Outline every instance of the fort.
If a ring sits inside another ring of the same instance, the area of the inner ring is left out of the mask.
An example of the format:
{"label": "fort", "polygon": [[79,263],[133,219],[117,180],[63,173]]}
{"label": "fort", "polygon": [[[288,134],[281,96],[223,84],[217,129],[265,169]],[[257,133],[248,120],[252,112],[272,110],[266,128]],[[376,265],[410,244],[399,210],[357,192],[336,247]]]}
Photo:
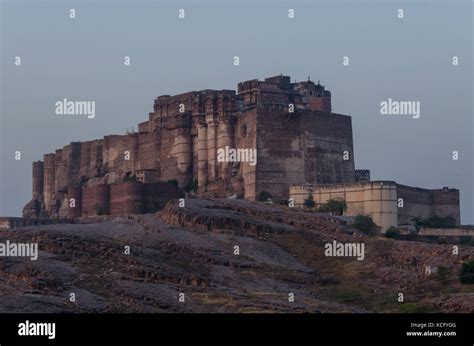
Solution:
{"label": "fort", "polygon": [[[284,203],[298,186],[314,186],[324,189],[370,183],[370,170],[355,169],[351,117],[332,112],[330,91],[320,84],[310,80],[292,83],[289,76],[278,75],[261,81],[256,79],[238,83],[237,90],[209,90],[193,91],[172,96],[164,95],[157,97],[147,120],[138,124],[138,131],[121,135],[109,135],[97,140],[71,143],[33,163],[33,183],[32,200],[22,209],[25,218],[69,218],[154,212],[162,208],[167,201],[192,190],[199,196],[234,197],[255,200],[264,192],[270,195],[275,203]],[[392,218],[386,225],[419,215],[453,214],[459,223],[459,191],[452,189],[439,193],[397,185],[395,193],[403,194],[411,201],[404,212],[397,212],[397,221]],[[235,160],[221,160],[219,154],[225,147],[240,150],[256,150],[258,157],[257,163]],[[373,206],[365,209],[371,213],[378,214]],[[309,192],[300,188],[300,196]],[[390,200],[397,199],[395,195],[390,195]]]}

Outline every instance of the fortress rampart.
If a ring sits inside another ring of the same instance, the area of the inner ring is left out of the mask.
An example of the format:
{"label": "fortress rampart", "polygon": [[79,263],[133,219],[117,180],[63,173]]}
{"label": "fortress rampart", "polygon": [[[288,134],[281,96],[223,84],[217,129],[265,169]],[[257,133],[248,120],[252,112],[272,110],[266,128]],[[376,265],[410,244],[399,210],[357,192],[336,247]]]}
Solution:
{"label": "fortress rampart", "polygon": [[343,199],[348,205],[344,215],[354,216],[359,214],[371,215],[375,223],[384,231],[393,226],[412,224],[414,218],[425,219],[434,216],[443,217],[452,216],[457,224],[460,225],[459,190],[446,188],[430,190],[398,184],[392,181],[370,181],[353,183],[318,185],[298,185],[290,187],[289,193],[297,207],[303,207],[306,199],[311,195],[317,207],[333,198]]}
{"label": "fortress rampart", "polygon": [[311,195],[317,207],[331,199],[339,198],[345,201],[347,205],[347,209],[344,215],[354,216],[360,214],[371,215],[375,223],[384,231],[391,226],[397,226],[398,222],[397,218],[398,214],[397,205],[397,183],[390,181],[373,181],[366,182],[343,184],[336,184],[317,186],[306,185],[298,186],[294,186],[290,188],[290,197],[294,199],[295,206],[299,207],[303,207],[306,199]]}
{"label": "fortress rampart", "polygon": [[399,208],[399,224],[409,224],[413,217],[426,218],[436,215],[437,216],[452,216],[458,225],[460,223],[459,190],[447,188],[429,190],[398,184],[397,189],[398,198],[403,198],[403,207]]}
{"label": "fortress rampart", "polygon": [[[163,95],[156,98],[147,120],[138,123],[138,131],[121,135],[108,135],[100,139],[81,142],[73,142],[33,163],[33,178],[32,199],[23,209],[24,217],[46,218],[83,217],[140,213],[157,211],[168,200],[195,190],[198,195],[223,197],[230,196],[255,200],[264,192],[271,195],[274,202],[284,202],[289,198],[291,186],[305,184],[320,186],[331,184],[350,184],[370,181],[370,170],[355,170],[352,130],[352,120],[350,116],[332,113],[331,94],[323,85],[310,80],[292,83],[289,76],[280,75],[260,80],[255,79],[238,83],[237,90],[206,90],[188,92],[172,96]],[[406,214],[399,214],[398,222],[415,214],[452,213],[459,219],[459,199],[440,192],[412,192],[409,188],[397,188],[407,201]],[[256,150],[255,161],[224,159],[218,155],[224,148],[235,150]],[[394,217],[380,214],[384,224],[394,224]],[[359,201],[371,210],[376,209],[368,202]]]}

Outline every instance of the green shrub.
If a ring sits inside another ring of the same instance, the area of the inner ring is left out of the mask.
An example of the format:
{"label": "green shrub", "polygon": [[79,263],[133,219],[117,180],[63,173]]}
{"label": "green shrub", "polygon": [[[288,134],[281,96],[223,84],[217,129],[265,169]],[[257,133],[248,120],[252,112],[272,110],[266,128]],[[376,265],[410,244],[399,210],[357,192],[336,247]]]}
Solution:
{"label": "green shrub", "polygon": [[359,214],[354,217],[353,223],[353,227],[357,229],[367,235],[375,235],[378,233],[378,229],[371,216]]}
{"label": "green shrub", "polygon": [[261,202],[266,202],[270,200],[272,200],[272,196],[269,192],[265,191],[261,191],[256,199]]}
{"label": "green shrub", "polygon": [[385,237],[395,239],[399,239],[401,234],[400,235],[400,230],[396,227],[395,226],[391,226],[385,233]]}
{"label": "green shrub", "polygon": [[471,261],[463,263],[459,272],[459,278],[461,283],[466,284],[474,284],[474,262],[472,259]]}
{"label": "green shrub", "polygon": [[304,207],[310,209],[314,208],[316,204],[314,201],[313,196],[311,193],[306,200],[305,198],[304,205]]}
{"label": "green shrub", "polygon": [[330,213],[334,215],[343,215],[343,213],[347,208],[347,206],[346,201],[340,198],[331,198],[326,202],[322,204],[318,207],[318,211],[328,213]]}

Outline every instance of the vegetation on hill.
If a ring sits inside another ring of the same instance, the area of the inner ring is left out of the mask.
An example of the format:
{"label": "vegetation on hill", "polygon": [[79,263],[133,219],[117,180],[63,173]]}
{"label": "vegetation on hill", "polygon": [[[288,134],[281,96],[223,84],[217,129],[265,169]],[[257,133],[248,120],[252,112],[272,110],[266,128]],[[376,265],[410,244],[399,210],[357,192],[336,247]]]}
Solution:
{"label": "vegetation on hill", "polygon": [[269,192],[265,191],[261,191],[258,196],[257,199],[258,201],[263,202],[267,202],[272,200],[272,196]]}
{"label": "vegetation on hill", "polygon": [[388,238],[397,239],[400,237],[400,231],[397,227],[393,226],[392,226],[388,229],[387,229],[384,235]]}
{"label": "vegetation on hill", "polygon": [[378,228],[376,224],[374,222],[371,216],[359,214],[354,217],[354,220],[352,226],[365,234],[370,236],[375,235],[378,233]]}
{"label": "vegetation on hill", "polygon": [[343,215],[344,211],[348,210],[347,209],[347,205],[346,201],[341,198],[330,198],[328,201],[322,204],[318,207],[318,211],[327,213],[331,213],[333,215]]}

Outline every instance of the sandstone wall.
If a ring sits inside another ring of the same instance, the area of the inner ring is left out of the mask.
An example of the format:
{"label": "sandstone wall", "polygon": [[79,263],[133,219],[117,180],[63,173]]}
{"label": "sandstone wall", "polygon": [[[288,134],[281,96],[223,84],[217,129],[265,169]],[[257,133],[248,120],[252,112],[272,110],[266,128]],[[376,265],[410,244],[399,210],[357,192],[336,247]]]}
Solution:
{"label": "sandstone wall", "polygon": [[154,184],[144,184],[143,190],[144,192],[144,204],[145,212],[155,212],[162,209],[169,200],[177,198],[179,195],[179,189],[175,185],[161,182]]}
{"label": "sandstone wall", "polygon": [[138,214],[146,212],[155,212],[158,210],[163,208],[167,201],[178,197],[179,193],[179,189],[173,184],[163,182],[152,184],[144,184],[140,182],[133,181],[129,181],[110,185],[110,215]]}
{"label": "sandstone wall", "polygon": [[112,135],[104,137],[103,142],[103,162],[106,171],[116,171],[120,174],[124,174],[127,172],[132,172],[136,169],[138,161],[138,134],[131,134],[127,135]]}
{"label": "sandstone wall", "polygon": [[208,157],[207,146],[208,142],[207,137],[207,124],[203,123],[199,123],[197,126],[197,177],[199,187],[205,187],[208,182]]}
{"label": "sandstone wall", "polygon": [[67,201],[68,211],[67,216],[70,218],[74,218],[81,217],[82,215],[82,187],[83,186],[75,184],[77,185],[69,185],[67,188]]}
{"label": "sandstone wall", "polygon": [[321,97],[308,97],[308,103],[310,108],[314,110],[317,110],[330,113],[332,111],[331,104],[331,97],[329,96],[323,96]]}
{"label": "sandstone wall", "polygon": [[[448,216],[453,216],[459,225],[459,191],[455,189],[448,189],[432,190],[417,188],[386,181],[371,181],[345,184],[313,185],[309,184],[289,187],[290,197],[294,198],[296,206],[302,207],[305,199],[311,194],[317,205],[324,203],[331,198],[341,198],[345,200],[348,207],[345,215],[370,214],[376,224],[382,227],[383,232],[391,226],[410,224],[413,218],[427,218],[435,215],[443,217]],[[398,198],[403,198],[403,207],[398,206]]]}
{"label": "sandstone wall", "polygon": [[110,202],[111,191],[110,185],[104,184],[100,184],[92,186],[83,188],[82,193],[82,216],[90,216],[105,215],[109,214],[111,209]]}
{"label": "sandstone wall", "polygon": [[144,133],[151,132],[150,126],[150,122],[149,121],[145,121],[143,122],[138,124],[138,130],[140,133]]}
{"label": "sandstone wall", "polygon": [[242,177],[245,191],[244,194],[244,198],[251,200],[255,200],[257,196],[257,167],[261,166],[260,153],[257,144],[258,137],[257,136],[257,123],[255,120],[257,116],[257,108],[253,108],[245,112],[237,118],[237,122],[234,131],[235,145],[237,148],[248,149],[252,149],[257,148],[257,166],[251,166],[249,162],[232,163],[232,169],[237,170],[240,177]]}
{"label": "sandstone wall", "polygon": [[[110,135],[98,140],[71,143],[44,157],[44,161],[33,164],[33,198],[24,209],[25,216],[38,216],[44,211],[51,217],[93,215],[98,212],[117,214],[153,210],[162,203],[164,192],[154,185],[123,184],[136,174],[144,183],[163,182],[177,180],[179,188],[183,189],[191,182],[198,180],[198,192],[219,196],[243,195],[247,199],[256,199],[261,191],[268,191],[277,203],[288,199],[290,186],[294,184],[348,184],[356,182],[351,120],[349,116],[331,113],[331,93],[318,83],[307,81],[292,83],[289,76],[273,76],[262,81],[250,80],[238,84],[238,95],[232,90],[208,90],[194,91],[172,96],[164,95],[155,99],[153,111],[146,120],[138,125],[139,132],[122,135]],[[442,216],[450,215],[459,221],[459,190],[424,190],[401,186],[398,192],[406,201],[398,216],[399,223],[411,219],[413,215],[428,217],[434,214]],[[217,151],[226,147],[233,149],[257,149],[257,165],[253,166],[248,162],[218,162]],[[72,196],[79,199],[81,209],[69,210],[67,198]],[[289,112],[289,103],[295,106],[294,114]],[[145,179],[149,170],[154,180]],[[75,186],[83,186],[80,191]]]}
{"label": "sandstone wall", "polygon": [[41,161],[35,161],[37,162],[33,162],[32,171],[33,171],[32,175],[32,179],[33,183],[32,192],[33,198],[36,198],[43,194],[44,178],[44,163]]}
{"label": "sandstone wall", "polygon": [[347,209],[344,214],[346,215],[353,216],[360,214],[367,215],[371,215],[375,223],[384,231],[390,227],[398,225],[398,219],[396,183],[389,181],[374,181],[370,182],[345,184],[337,184],[322,186],[306,185],[294,186],[290,187],[290,197],[294,199],[296,207],[303,207],[305,199],[311,194],[317,207],[332,198],[340,198],[346,201],[347,205]]}
{"label": "sandstone wall", "polygon": [[56,172],[55,159],[55,154],[46,154],[43,159],[44,165],[44,179],[43,192],[44,198],[45,208],[48,213],[50,212],[55,198],[55,176]]}
{"label": "sandstone wall", "polygon": [[400,184],[397,184],[397,192],[398,198],[403,198],[403,207],[399,209],[399,224],[409,224],[413,222],[412,219],[415,217],[424,218],[428,218],[432,216],[437,216],[441,217],[452,216],[458,225],[460,222],[459,190],[446,188],[433,190],[413,187]]}
{"label": "sandstone wall", "polygon": [[55,167],[55,179],[53,188],[53,192],[56,198],[59,198],[58,192],[63,191],[67,186],[67,158],[63,158],[63,150],[69,146],[66,146],[61,149],[56,150],[54,155]]}
{"label": "sandstone wall", "polygon": [[160,180],[165,181],[176,179],[180,187],[184,187],[192,179],[192,164],[191,160],[192,154],[191,125],[191,118],[190,114],[178,114],[173,117],[166,118],[162,120],[162,124],[158,131],[160,131],[159,146],[160,158]]}
{"label": "sandstone wall", "polygon": [[[352,133],[352,122],[350,116],[316,111],[303,111],[301,118],[300,129],[303,137],[302,141],[304,153],[305,166],[305,181],[311,183],[327,184],[336,183],[350,183],[355,181],[354,155]],[[346,151],[348,155],[347,160],[343,159]]]}
{"label": "sandstone wall", "polygon": [[442,189],[433,190],[433,213],[438,216],[451,216],[455,219],[457,224],[460,225],[460,199],[459,190],[455,189],[444,188]]}
{"label": "sandstone wall", "polygon": [[[222,114],[219,118],[218,124],[217,135],[217,149],[225,150],[226,147],[235,148],[235,127],[236,119],[231,115],[226,114]],[[233,162],[217,162],[217,177],[223,179],[224,182],[226,182],[230,179],[232,175]]]}
{"label": "sandstone wall", "polygon": [[101,139],[96,140],[81,142],[80,165],[80,171],[79,173],[81,177],[89,178],[92,177],[97,176],[103,173],[103,140]]}
{"label": "sandstone wall", "polygon": [[[257,124],[257,136],[258,158],[256,177],[258,183],[256,189],[256,196],[261,191],[267,191],[281,199],[288,199],[288,188],[293,184],[314,183],[326,184],[337,183],[350,183],[355,181],[351,118],[347,116],[316,111],[298,111],[292,114],[285,110],[258,109]],[[344,160],[344,151],[348,152],[348,160]]]}
{"label": "sandstone wall", "polygon": [[[77,215],[78,211],[68,211],[66,196],[70,194],[79,195],[74,189],[68,190],[68,186],[80,184],[86,189],[80,199],[87,201],[82,207],[85,214],[93,214],[94,194],[89,188],[96,185],[119,183],[127,176],[133,176],[137,171],[154,170],[157,181],[177,180],[181,189],[197,178],[201,191],[206,192],[210,183],[214,192],[227,194],[236,188],[239,193],[245,188],[245,198],[255,199],[260,191],[267,190],[280,198],[287,197],[288,182],[320,181],[327,182],[350,181],[346,166],[337,162],[338,152],[347,147],[352,147],[350,123],[343,119],[337,123],[338,116],[331,118],[337,129],[311,118],[285,119],[284,112],[289,103],[294,103],[299,108],[320,109],[326,112],[330,109],[330,93],[321,86],[310,81],[292,84],[289,76],[274,76],[261,81],[255,80],[239,83],[239,96],[232,90],[210,90],[194,91],[172,96],[164,95],[155,99],[153,112],[149,114],[149,119],[138,124],[138,132],[124,135],[110,135],[98,140],[71,143],[46,156],[42,170],[39,163],[35,169],[33,200],[25,210],[34,216],[44,203],[44,209],[52,217],[63,215]],[[217,162],[217,151],[226,147],[233,149],[257,149],[257,166],[252,166],[247,162]],[[113,211],[125,209],[118,198],[111,198]],[[114,188],[112,195],[120,196],[119,188]],[[344,144],[340,142],[341,136],[347,136]]]}
{"label": "sandstone wall", "polygon": [[134,168],[134,170],[157,169],[157,164],[156,148],[155,137],[153,133],[137,133],[138,143],[138,152],[137,163]]}

